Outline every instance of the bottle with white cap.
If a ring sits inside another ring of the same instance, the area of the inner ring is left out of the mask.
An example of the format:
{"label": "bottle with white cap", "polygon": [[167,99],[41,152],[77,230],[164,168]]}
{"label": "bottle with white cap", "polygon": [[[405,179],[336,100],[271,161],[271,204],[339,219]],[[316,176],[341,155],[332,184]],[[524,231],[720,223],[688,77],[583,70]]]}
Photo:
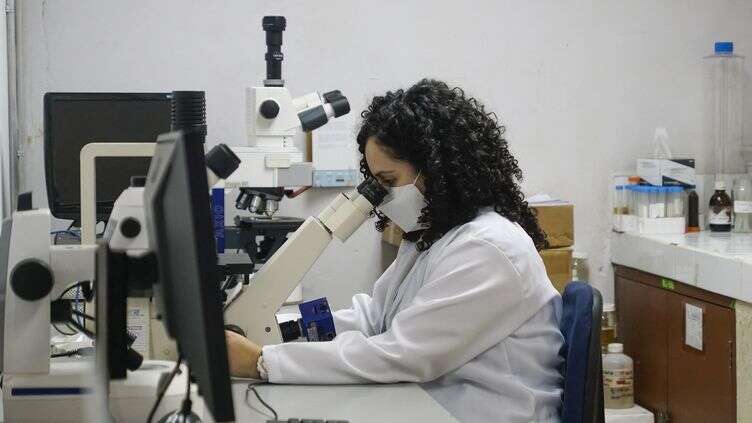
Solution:
{"label": "bottle with white cap", "polygon": [[712,232],[730,232],[732,227],[733,202],[726,192],[726,182],[718,179],[715,183],[715,192],[711,197],[709,203],[709,227]]}
{"label": "bottle with white cap", "polygon": [[605,408],[618,409],[630,408],[634,406],[634,383],[633,360],[623,353],[623,345],[619,343],[612,343],[608,345],[608,353],[604,355],[602,360],[603,366],[604,404]]}

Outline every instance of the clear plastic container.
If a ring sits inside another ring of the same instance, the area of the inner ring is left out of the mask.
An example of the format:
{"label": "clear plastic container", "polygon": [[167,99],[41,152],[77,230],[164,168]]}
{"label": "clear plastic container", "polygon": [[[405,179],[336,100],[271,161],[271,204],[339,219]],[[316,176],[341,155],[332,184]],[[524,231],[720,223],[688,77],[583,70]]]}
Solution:
{"label": "clear plastic container", "polygon": [[685,199],[684,188],[677,186],[670,187],[666,187],[666,217],[683,217],[685,214]]}
{"label": "clear plastic container", "polygon": [[628,214],[629,212],[629,207],[627,199],[627,190],[624,185],[615,185],[614,199],[613,210],[613,214],[617,215]]}
{"label": "clear plastic container", "polygon": [[641,218],[646,218],[650,217],[650,191],[651,187],[638,185],[639,186],[634,186],[632,190],[634,195],[635,208],[636,212],[634,214]]}
{"label": "clear plastic container", "polygon": [[608,353],[602,357],[603,371],[604,399],[604,408],[617,409],[624,409],[634,407],[634,377],[633,360],[623,353],[623,345],[618,343],[613,343],[608,345]]}
{"label": "clear plastic container", "polygon": [[744,57],[734,54],[733,43],[729,42],[715,42],[714,54],[704,57],[703,61],[706,93],[705,100],[706,115],[705,137],[711,144],[706,149],[708,159],[712,158],[714,175],[741,173],[745,172],[745,164],[742,153],[742,146]]}
{"label": "clear plastic container", "polygon": [[664,187],[650,187],[650,195],[649,218],[664,218],[665,216],[666,192]]}
{"label": "clear plastic container", "polygon": [[752,232],[752,184],[748,178],[740,178],[735,183],[733,189],[734,227],[733,232],[746,233]]}

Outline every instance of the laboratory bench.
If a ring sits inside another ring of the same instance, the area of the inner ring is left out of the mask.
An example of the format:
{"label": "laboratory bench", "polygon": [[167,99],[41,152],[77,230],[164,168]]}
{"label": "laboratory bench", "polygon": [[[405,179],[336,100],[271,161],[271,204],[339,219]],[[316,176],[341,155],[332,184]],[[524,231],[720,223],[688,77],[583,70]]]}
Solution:
{"label": "laboratory bench", "polygon": [[[444,408],[430,397],[419,385],[410,383],[370,385],[279,385],[263,384],[253,385],[263,400],[277,411],[280,419],[297,418],[305,418],[329,420],[345,420],[351,423],[413,422],[454,423],[458,422]],[[248,382],[233,381],[232,388],[237,422],[265,423],[274,417],[258,400],[252,392],[247,392]],[[209,423],[213,421],[208,413],[203,408],[203,402],[199,399],[194,398],[194,410],[202,419],[204,423]],[[0,423],[4,421],[2,411],[2,401],[0,401]]]}
{"label": "laboratory bench", "polygon": [[701,232],[681,235],[658,235],[613,233],[610,246],[614,273],[618,339],[624,344],[625,352],[635,360],[635,401],[653,412],[657,422],[752,422],[752,303],[752,234],[716,234]]}

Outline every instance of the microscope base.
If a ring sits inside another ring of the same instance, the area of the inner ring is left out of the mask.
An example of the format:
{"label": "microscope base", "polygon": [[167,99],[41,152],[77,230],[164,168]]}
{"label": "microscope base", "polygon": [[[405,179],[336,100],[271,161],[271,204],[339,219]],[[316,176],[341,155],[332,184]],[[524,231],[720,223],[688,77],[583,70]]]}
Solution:
{"label": "microscope base", "polygon": [[[30,423],[34,422],[47,423],[51,421],[65,423],[72,422],[102,422],[102,416],[92,416],[94,396],[93,389],[96,383],[93,363],[87,360],[55,359],[50,364],[50,375],[5,375],[3,382],[3,401],[4,421],[9,422]],[[170,371],[175,364],[167,361],[145,361],[140,369],[134,372],[128,372],[128,379],[111,381],[110,386],[110,409],[116,422],[121,423],[144,423],[156,397],[157,384],[162,373]],[[176,376],[165,395],[157,412],[158,417],[172,410],[179,408],[185,395],[186,373]],[[194,409],[203,412],[203,403],[194,398]]]}

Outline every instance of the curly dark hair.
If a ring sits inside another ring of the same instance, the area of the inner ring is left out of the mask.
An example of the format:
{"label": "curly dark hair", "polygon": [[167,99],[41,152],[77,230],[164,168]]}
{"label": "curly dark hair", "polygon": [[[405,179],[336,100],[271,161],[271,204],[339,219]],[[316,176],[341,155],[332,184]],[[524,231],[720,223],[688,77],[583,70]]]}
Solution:
{"label": "curly dark hair", "polygon": [[[361,157],[360,170],[366,178],[372,176],[365,158],[365,148],[368,138],[375,137],[395,159],[407,161],[424,175],[426,205],[419,220],[429,227],[421,232],[405,234],[405,239],[416,241],[418,250],[424,251],[451,229],[474,219],[482,208],[493,207],[495,211],[511,221],[519,223],[532,239],[537,249],[544,249],[547,244],[545,235],[539,226],[535,212],[529,208],[519,187],[523,175],[503,136],[505,129],[498,121],[495,113],[487,113],[482,104],[459,88],[451,88],[443,81],[424,79],[406,90],[389,91],[384,96],[376,96],[361,116],[362,120],[357,137]],[[377,229],[382,232],[389,219],[378,212]]]}

